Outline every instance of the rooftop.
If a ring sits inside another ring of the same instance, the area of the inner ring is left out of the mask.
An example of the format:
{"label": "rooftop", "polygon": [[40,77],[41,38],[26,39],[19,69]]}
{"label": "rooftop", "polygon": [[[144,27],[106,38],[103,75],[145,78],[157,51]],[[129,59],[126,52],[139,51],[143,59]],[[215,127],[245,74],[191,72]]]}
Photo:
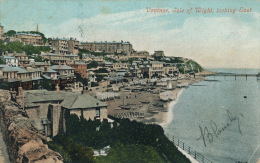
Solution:
{"label": "rooftop", "polygon": [[17,69],[13,69],[15,68],[7,65],[1,64],[0,65],[0,70],[1,68],[3,72],[18,72],[18,70]]}
{"label": "rooftop", "polygon": [[41,38],[41,35],[37,34],[30,33],[20,32],[15,34],[16,35],[21,35],[34,36],[40,36]]}
{"label": "rooftop", "polygon": [[50,67],[51,69],[56,70],[64,70],[75,69],[71,67],[66,65],[54,65]]}
{"label": "rooftop", "polygon": [[4,59],[13,59],[18,60],[14,57],[10,56],[3,56]]}
{"label": "rooftop", "polygon": [[130,42],[122,42],[124,41],[118,42],[115,41],[111,42],[104,41],[103,43],[103,41],[99,42],[93,41],[95,42],[80,42],[80,44],[130,44]]}
{"label": "rooftop", "polygon": [[60,92],[55,91],[39,90],[31,90],[29,91],[25,91],[25,106],[28,107],[35,106],[36,103],[42,102],[61,101],[60,105],[68,109],[80,109],[100,107],[104,107],[108,105],[107,104],[103,102],[102,102],[95,98],[87,94],[75,94],[77,93],[58,91]]}

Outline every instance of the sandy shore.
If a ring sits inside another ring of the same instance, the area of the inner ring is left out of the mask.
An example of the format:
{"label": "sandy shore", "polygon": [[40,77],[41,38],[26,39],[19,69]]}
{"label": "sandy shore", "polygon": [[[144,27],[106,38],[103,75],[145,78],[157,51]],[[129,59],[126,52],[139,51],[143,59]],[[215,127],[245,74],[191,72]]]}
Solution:
{"label": "sandy shore", "polygon": [[[122,89],[119,93],[121,98],[106,101],[108,104],[108,114],[120,118],[126,118],[134,120],[148,124],[158,124],[162,126],[166,125],[173,120],[173,107],[177,102],[178,98],[185,88],[179,88],[180,85],[187,86],[196,82],[204,80],[204,78],[196,76],[196,78],[188,76],[183,76],[172,83],[175,83],[175,88],[171,89],[167,89],[166,86],[162,86],[158,85],[156,86],[150,85],[144,84],[146,85],[137,85],[129,87]],[[130,90],[139,90],[137,91],[128,91]]]}

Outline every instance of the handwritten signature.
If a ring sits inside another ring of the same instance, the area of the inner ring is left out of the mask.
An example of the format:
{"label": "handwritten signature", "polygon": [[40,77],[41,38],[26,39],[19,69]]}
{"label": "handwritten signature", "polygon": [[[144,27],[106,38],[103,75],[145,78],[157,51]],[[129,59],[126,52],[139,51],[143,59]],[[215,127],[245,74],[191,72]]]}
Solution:
{"label": "handwritten signature", "polygon": [[202,139],[203,142],[205,147],[207,146],[207,142],[212,143],[214,140],[214,138],[218,138],[227,128],[236,122],[237,123],[238,131],[241,135],[243,135],[241,130],[240,123],[240,118],[243,117],[243,114],[241,113],[235,116],[233,116],[231,112],[228,109],[227,111],[227,115],[229,119],[229,121],[223,126],[219,128],[218,127],[216,123],[212,120],[211,119],[209,124],[210,128],[206,127],[202,128],[204,127],[199,126],[200,130],[200,134],[201,134],[199,138],[196,139],[198,140]]}

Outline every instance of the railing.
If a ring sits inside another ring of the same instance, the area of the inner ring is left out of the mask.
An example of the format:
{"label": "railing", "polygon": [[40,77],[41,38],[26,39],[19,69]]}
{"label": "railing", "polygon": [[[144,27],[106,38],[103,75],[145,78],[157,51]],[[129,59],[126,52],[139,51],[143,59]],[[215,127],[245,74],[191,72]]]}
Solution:
{"label": "railing", "polygon": [[139,112],[124,112],[122,113],[118,113],[111,115],[117,118],[129,118],[136,117],[139,118],[137,117],[143,118],[145,115],[145,113]]}
{"label": "railing", "polygon": [[166,134],[170,141],[173,142],[174,145],[182,149],[195,159],[199,162],[202,163],[213,163],[210,161],[201,154],[189,146],[187,145],[183,142],[176,138],[172,135],[168,133]]}

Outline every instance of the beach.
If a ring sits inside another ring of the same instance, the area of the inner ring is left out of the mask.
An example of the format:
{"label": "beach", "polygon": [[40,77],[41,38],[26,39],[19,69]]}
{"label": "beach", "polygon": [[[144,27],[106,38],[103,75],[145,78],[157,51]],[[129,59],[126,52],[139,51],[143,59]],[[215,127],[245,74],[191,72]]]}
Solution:
{"label": "beach", "polygon": [[185,88],[194,83],[204,80],[204,77],[200,76],[195,77],[186,75],[181,77],[176,80],[171,81],[173,88],[167,89],[166,85],[162,85],[158,81],[156,86],[151,84],[146,84],[148,83],[143,84],[125,87],[118,92],[120,96],[119,98],[115,98],[111,100],[107,100],[106,102],[108,105],[108,114],[115,117],[122,118],[127,118],[131,120],[134,120],[148,124],[157,124],[162,126],[166,125],[173,120],[173,107],[177,102],[179,97]]}

